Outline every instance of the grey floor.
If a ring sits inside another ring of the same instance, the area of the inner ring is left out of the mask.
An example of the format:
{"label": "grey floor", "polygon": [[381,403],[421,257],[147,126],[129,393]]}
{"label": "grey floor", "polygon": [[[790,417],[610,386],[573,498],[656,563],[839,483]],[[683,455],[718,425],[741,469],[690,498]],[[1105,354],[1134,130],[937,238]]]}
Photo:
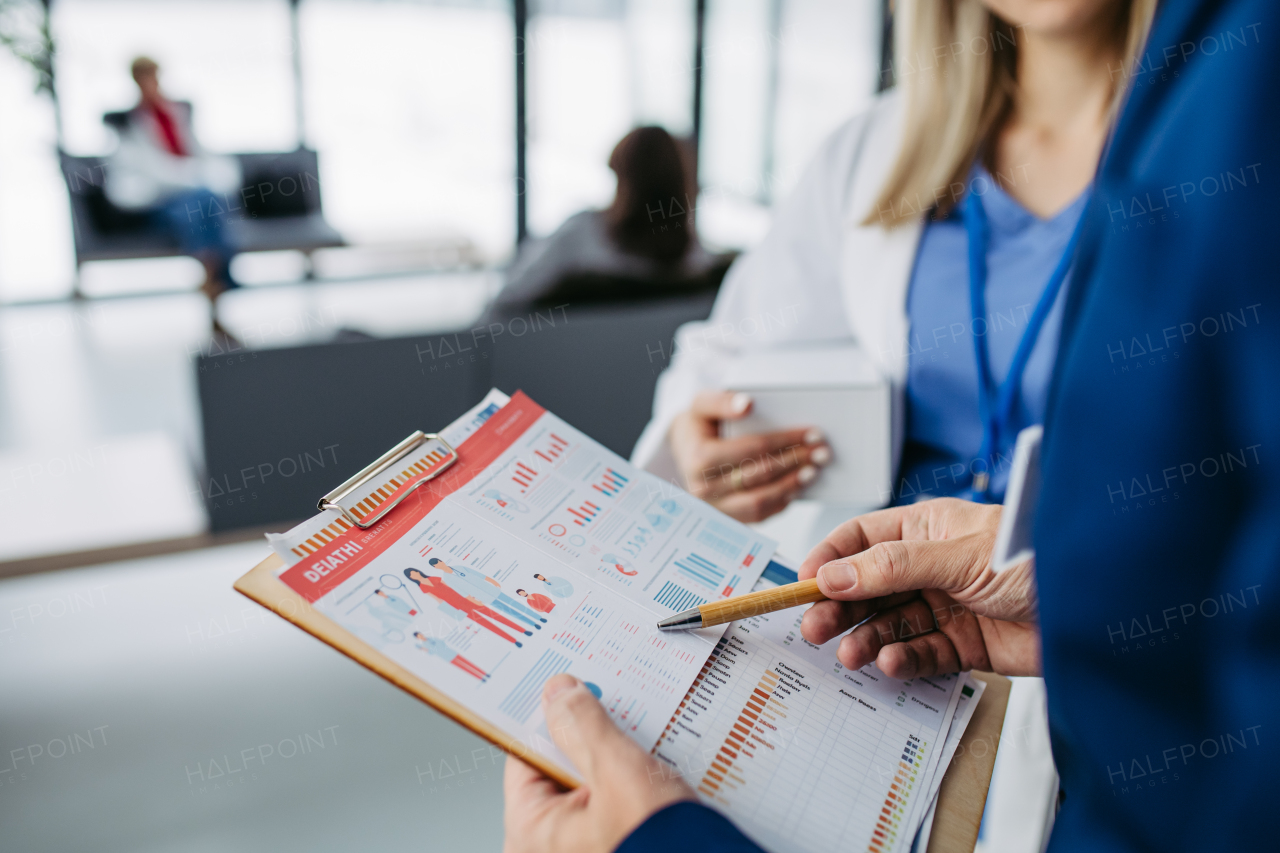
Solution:
{"label": "grey floor", "polygon": [[[170,434],[195,457],[199,441],[193,355],[210,349],[208,304],[198,294],[182,292],[121,299],[0,308],[0,452],[40,448],[54,444],[84,446],[103,439],[160,429]],[[226,327],[249,348],[298,345],[332,338],[340,329],[356,329],[380,336],[403,335],[464,328],[478,316],[499,282],[492,272],[389,277],[355,282],[322,282],[266,287],[247,287],[223,296],[219,313]]]}
{"label": "grey floor", "polygon": [[267,554],[265,544],[249,543],[178,555],[13,579],[0,585],[0,849],[16,851],[142,851],[198,853],[217,851],[495,851],[501,848],[501,759],[488,744],[230,589],[233,580]]}
{"label": "grey floor", "polygon": [[[212,351],[208,303],[196,293],[174,292],[150,296],[0,308],[0,530],[9,519],[17,535],[0,536],[0,561],[189,536],[203,529],[205,511],[194,476],[202,462],[194,356]],[[383,337],[467,328],[483,311],[499,280],[495,273],[471,273],[387,276],[377,279],[249,287],[226,294],[220,302],[221,320],[247,349],[260,349],[327,341],[351,329]],[[94,501],[110,480],[118,499]]]}

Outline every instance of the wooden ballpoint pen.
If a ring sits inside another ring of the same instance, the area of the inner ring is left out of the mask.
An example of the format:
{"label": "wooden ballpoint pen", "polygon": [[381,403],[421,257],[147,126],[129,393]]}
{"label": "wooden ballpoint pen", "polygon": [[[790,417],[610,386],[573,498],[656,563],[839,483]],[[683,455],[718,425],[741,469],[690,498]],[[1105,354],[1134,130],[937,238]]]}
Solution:
{"label": "wooden ballpoint pen", "polygon": [[658,622],[657,627],[664,630],[687,630],[714,626],[736,620],[778,611],[803,604],[818,602],[827,599],[819,590],[816,578],[798,582],[705,604],[679,613]]}

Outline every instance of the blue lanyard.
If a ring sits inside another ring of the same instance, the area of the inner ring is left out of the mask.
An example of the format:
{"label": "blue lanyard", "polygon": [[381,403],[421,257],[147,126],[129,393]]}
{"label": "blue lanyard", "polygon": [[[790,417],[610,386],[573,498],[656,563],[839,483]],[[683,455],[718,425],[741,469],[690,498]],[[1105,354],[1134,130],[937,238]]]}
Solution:
{"label": "blue lanyard", "polygon": [[[993,502],[990,486],[993,457],[1008,428],[1027,363],[1043,326],[1071,267],[1075,248],[1084,218],[1082,214],[1057,265],[1049,279],[1015,351],[1007,377],[997,386],[992,378],[987,335],[991,330],[986,316],[985,291],[987,280],[986,256],[989,226],[980,196],[970,191],[961,206],[961,214],[967,231],[971,322],[979,384],[979,410],[984,430],[979,456],[988,466],[986,471],[973,473],[972,499],[986,503]],[[976,324],[980,319],[985,325],[984,334],[976,334]]]}

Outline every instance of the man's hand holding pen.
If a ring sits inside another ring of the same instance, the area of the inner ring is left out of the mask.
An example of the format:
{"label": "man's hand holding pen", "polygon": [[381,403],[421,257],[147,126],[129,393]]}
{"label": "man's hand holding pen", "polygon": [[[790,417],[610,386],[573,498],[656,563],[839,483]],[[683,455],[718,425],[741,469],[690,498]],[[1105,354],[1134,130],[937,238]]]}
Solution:
{"label": "man's hand holding pen", "polygon": [[874,661],[884,674],[901,679],[974,669],[1009,675],[1038,675],[1040,671],[1039,636],[1033,566],[1029,560],[997,575],[989,566],[1002,508],[953,499],[937,499],[865,514],[841,525],[816,546],[798,570],[800,579],[817,578],[821,592],[830,600],[817,603],[803,616],[802,635],[810,642],[821,645],[848,631],[837,649],[840,663],[853,670]]}

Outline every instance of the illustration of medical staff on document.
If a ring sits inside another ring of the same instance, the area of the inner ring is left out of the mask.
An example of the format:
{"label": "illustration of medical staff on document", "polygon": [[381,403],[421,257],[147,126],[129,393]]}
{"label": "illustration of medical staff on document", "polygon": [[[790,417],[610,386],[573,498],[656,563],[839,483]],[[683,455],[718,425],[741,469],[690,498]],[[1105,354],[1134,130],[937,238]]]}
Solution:
{"label": "illustration of medical staff on document", "polygon": [[445,501],[419,522],[411,532],[316,602],[325,613],[390,658],[451,695],[472,697],[467,702],[505,729],[535,742],[545,735],[540,706],[540,689],[550,675],[567,671],[591,684],[614,719],[646,748],[653,745],[705,658],[709,647],[704,637],[659,635],[648,612],[600,580],[530,548],[505,531],[480,524],[471,510]]}

